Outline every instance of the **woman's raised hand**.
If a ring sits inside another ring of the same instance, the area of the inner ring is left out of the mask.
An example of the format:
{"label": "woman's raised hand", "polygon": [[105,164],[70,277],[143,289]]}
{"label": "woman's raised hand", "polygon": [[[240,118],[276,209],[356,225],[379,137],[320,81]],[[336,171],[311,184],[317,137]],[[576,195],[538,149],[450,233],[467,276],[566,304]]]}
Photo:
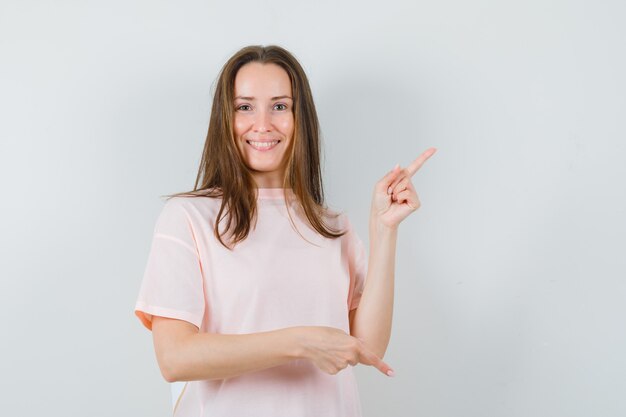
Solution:
{"label": "woman's raised hand", "polygon": [[401,221],[420,207],[420,202],[412,183],[411,178],[436,151],[436,148],[429,148],[416,159],[406,168],[402,168],[397,166],[376,183],[372,199],[371,214],[375,220],[379,220],[386,226],[394,228],[398,226]]}
{"label": "woman's raised hand", "polygon": [[302,357],[311,361],[321,370],[329,374],[334,375],[345,368],[349,365],[354,366],[359,363],[375,367],[386,375],[392,368],[372,352],[366,348],[365,344],[358,339],[337,328],[322,326],[299,326],[299,335],[300,345],[302,349]]}

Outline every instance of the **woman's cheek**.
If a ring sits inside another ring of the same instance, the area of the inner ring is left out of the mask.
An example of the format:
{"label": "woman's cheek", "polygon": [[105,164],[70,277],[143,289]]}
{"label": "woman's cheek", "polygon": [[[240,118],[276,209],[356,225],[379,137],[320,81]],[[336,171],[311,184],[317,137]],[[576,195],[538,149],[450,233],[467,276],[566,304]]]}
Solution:
{"label": "woman's cheek", "polygon": [[294,129],[293,128],[294,123],[293,120],[293,116],[291,113],[288,115],[284,115],[286,116],[280,120],[279,125],[280,127],[283,132],[289,132]]}
{"label": "woman's cheek", "polygon": [[234,121],[234,129],[235,131],[238,135],[241,134],[245,133],[245,122],[240,118],[236,117]]}

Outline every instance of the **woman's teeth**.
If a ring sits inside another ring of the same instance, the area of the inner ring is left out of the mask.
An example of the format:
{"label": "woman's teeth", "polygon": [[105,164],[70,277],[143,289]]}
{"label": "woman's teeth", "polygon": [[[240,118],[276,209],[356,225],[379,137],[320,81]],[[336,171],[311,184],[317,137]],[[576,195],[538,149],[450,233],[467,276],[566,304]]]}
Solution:
{"label": "woman's teeth", "polygon": [[270,142],[263,142],[247,141],[247,143],[251,145],[254,148],[258,150],[268,150],[273,148],[273,147],[279,143],[279,142],[280,141],[277,140]]}

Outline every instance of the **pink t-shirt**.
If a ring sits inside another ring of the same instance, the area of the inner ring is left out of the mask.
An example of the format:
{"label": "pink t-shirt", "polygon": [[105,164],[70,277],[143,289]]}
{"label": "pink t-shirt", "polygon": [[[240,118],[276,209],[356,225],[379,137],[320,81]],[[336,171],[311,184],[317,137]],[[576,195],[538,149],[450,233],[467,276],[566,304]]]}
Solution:
{"label": "pink t-shirt", "polygon": [[[213,226],[222,198],[194,197],[175,197],[166,201],[157,220],[146,268],[134,312],[145,327],[151,330],[152,315],[185,320],[197,326],[200,332],[228,334],[243,334],[268,331],[293,326],[328,326],[338,328],[350,334],[348,311],[357,307],[362,293],[366,274],[367,262],[364,245],[344,212],[331,225],[350,231],[338,239],[325,238],[307,224],[304,215],[295,210],[298,202],[291,189],[260,188],[257,202],[258,218],[256,229],[253,221],[249,236],[230,252],[214,237]],[[351,365],[334,375],[323,372],[308,360],[299,358],[282,365],[225,379],[186,382],[173,414],[177,417],[244,417],[361,417],[361,409],[357,383]],[[310,243],[305,240],[292,228],[283,195],[288,194],[291,214],[298,230]],[[224,219],[219,230],[226,228]]]}

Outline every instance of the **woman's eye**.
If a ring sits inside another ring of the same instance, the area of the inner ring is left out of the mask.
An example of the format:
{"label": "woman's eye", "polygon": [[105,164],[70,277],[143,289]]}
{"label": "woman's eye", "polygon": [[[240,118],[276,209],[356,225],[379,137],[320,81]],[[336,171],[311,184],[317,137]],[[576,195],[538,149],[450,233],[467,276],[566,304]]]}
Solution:
{"label": "woman's eye", "polygon": [[241,109],[243,110],[247,110],[242,108],[246,107],[249,107],[249,105],[242,105],[236,108],[239,110]]}
{"label": "woman's eye", "polygon": [[286,105],[284,104],[278,104],[275,106],[283,106],[283,110],[286,109]]}

